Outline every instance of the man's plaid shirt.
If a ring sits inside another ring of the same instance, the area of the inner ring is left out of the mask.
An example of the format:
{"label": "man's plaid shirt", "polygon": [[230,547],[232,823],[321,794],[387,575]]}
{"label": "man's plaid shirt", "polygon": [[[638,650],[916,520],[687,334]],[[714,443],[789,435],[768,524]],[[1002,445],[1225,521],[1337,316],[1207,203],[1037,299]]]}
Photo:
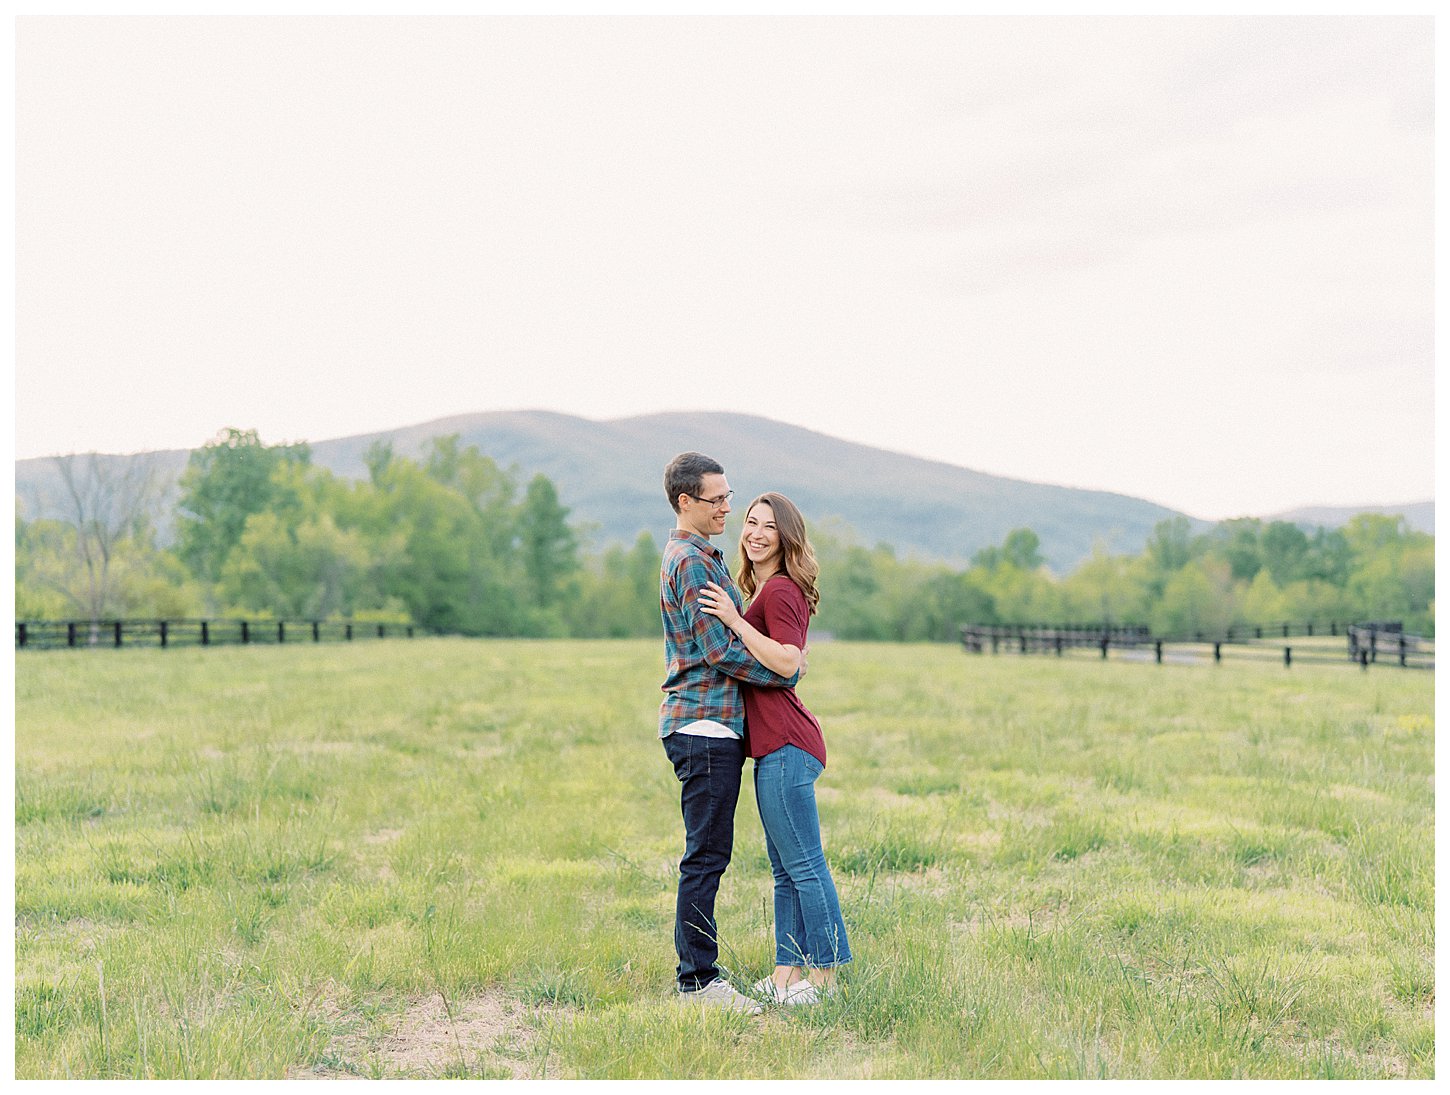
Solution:
{"label": "man's plaid shirt", "polygon": [[728,591],[737,608],[742,608],[741,597],[725,565],[723,554],[705,538],[677,528],[671,532],[663,554],[660,585],[667,677],[661,689],[666,693],[660,712],[660,738],[691,722],[708,718],[744,736],[744,708],[737,681],[768,687],[792,687],[800,674],[785,678],[763,667],[748,651],[738,637],[717,618],[701,611],[695,598],[710,580]]}

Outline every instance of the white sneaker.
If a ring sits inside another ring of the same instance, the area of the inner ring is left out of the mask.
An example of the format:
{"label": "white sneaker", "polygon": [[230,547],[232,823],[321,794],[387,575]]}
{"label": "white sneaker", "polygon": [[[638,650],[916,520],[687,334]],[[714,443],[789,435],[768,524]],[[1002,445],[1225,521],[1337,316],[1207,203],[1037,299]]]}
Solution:
{"label": "white sneaker", "polygon": [[762,1005],[737,991],[725,980],[718,978],[709,984],[697,990],[691,991],[678,991],[678,998],[683,1003],[696,1003],[702,1006],[718,1007],[751,1015],[759,1014],[764,1010]]}
{"label": "white sneaker", "polygon": [[752,992],[756,997],[774,1003],[783,1003],[786,990],[781,988],[769,976],[754,983],[751,987]]}
{"label": "white sneaker", "polygon": [[829,990],[823,991],[817,986],[807,980],[803,980],[791,984],[785,988],[782,1003],[788,1007],[818,1003]]}
{"label": "white sneaker", "polygon": [[834,988],[823,990],[807,980],[798,980],[783,988],[768,977],[756,982],[750,987],[755,995],[771,1002],[788,1006],[815,1003],[834,992]]}

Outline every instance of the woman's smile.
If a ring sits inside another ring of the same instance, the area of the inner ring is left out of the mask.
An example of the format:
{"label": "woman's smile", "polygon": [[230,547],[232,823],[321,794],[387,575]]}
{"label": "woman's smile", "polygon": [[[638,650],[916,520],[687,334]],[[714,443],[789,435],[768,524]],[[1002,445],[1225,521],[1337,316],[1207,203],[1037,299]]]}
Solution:
{"label": "woman's smile", "polygon": [[753,565],[767,562],[780,551],[780,535],[775,523],[773,511],[770,506],[764,503],[759,503],[752,507],[747,516],[742,544],[746,556]]}

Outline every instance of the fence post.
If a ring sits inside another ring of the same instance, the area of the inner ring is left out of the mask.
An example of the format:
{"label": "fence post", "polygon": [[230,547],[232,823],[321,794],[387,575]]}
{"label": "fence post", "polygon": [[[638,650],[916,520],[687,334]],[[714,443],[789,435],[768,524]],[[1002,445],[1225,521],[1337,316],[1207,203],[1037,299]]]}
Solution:
{"label": "fence post", "polygon": [[200,637],[201,645],[205,646],[209,645],[209,628],[207,620],[202,620],[200,627]]}
{"label": "fence post", "polygon": [[249,622],[244,619],[241,623],[241,637],[243,644],[248,644],[250,641]]}
{"label": "fence post", "polygon": [[158,621],[159,627],[159,637],[160,645],[163,649],[167,647],[168,631],[168,625],[166,620]]}
{"label": "fence post", "polygon": [[1061,657],[1063,652],[1063,642],[1061,634],[1055,636],[1055,652],[1057,656]]}
{"label": "fence post", "polygon": [[1337,621],[1331,621],[1330,627],[1330,631],[1331,637],[1337,637]]}
{"label": "fence post", "polygon": [[1282,626],[1283,626],[1283,637],[1290,637],[1290,626],[1288,622],[1284,622]]}
{"label": "fence post", "polygon": [[380,623],[377,627],[377,634],[378,638],[385,638],[385,626]]}
{"label": "fence post", "polygon": [[1162,664],[1162,640],[1155,640],[1155,660],[1157,664]]}
{"label": "fence post", "polygon": [[1284,665],[1287,667],[1291,666],[1291,656],[1292,648],[1289,646],[1284,646]]}
{"label": "fence post", "polygon": [[278,643],[281,644],[285,642],[285,625],[283,621],[279,620],[277,625]]}
{"label": "fence post", "polygon": [[1371,628],[1370,633],[1369,654],[1371,662],[1377,662],[1377,629]]}
{"label": "fence post", "polygon": [[1221,662],[1221,642],[1215,641],[1213,645],[1214,649],[1214,660],[1216,663]]}
{"label": "fence post", "polygon": [[1255,626],[1255,635],[1256,639],[1262,639],[1262,626]]}
{"label": "fence post", "polygon": [[407,636],[409,638],[414,638],[414,630],[412,626],[408,626],[406,630]]}
{"label": "fence post", "polygon": [[76,644],[76,625],[74,621],[67,621],[67,646],[73,648]]}
{"label": "fence post", "polygon": [[1404,668],[1406,664],[1407,640],[1402,633],[1399,638],[1399,665]]}
{"label": "fence post", "polygon": [[26,623],[20,622],[18,625],[18,645],[22,648],[26,645],[28,638]]}
{"label": "fence post", "polygon": [[1359,651],[1359,659],[1361,668],[1367,671],[1369,660],[1369,653],[1367,648],[1361,647]]}
{"label": "fence post", "polygon": [[114,621],[114,646],[118,648],[122,647],[122,639],[123,625],[121,620]]}
{"label": "fence post", "polygon": [[345,637],[347,641],[351,641],[353,638],[353,626],[350,622],[345,625]]}
{"label": "fence post", "polygon": [[999,637],[994,627],[991,634],[991,643],[992,653],[995,655],[999,653]]}
{"label": "fence post", "polygon": [[1100,640],[1101,650],[1101,659],[1106,660],[1108,656],[1109,644],[1109,638],[1105,636]]}
{"label": "fence post", "polygon": [[1306,633],[1308,637],[1312,637],[1314,633],[1314,626],[1312,620],[1306,624]]}
{"label": "fence post", "polygon": [[320,642],[320,626],[319,621],[315,620],[312,623],[312,634],[314,642]]}

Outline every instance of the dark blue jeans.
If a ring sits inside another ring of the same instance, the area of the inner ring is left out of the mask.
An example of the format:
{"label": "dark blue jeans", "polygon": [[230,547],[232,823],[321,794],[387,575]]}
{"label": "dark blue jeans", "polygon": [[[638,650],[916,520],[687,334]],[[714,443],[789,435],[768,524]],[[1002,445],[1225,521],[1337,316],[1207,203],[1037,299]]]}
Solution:
{"label": "dark blue jeans", "polygon": [[675,926],[675,944],[678,956],[677,979],[680,989],[691,992],[718,978],[718,941],[714,907],[720,881],[732,855],[734,815],[740,788],[745,751],[743,740],[673,733],[663,739],[664,749],[682,786],[681,807],[685,828],[685,853],[681,860]]}
{"label": "dark blue jeans", "polygon": [[813,785],[823,769],[817,758],[793,745],[787,745],[755,761],[754,776],[757,803],[766,836],[767,851],[775,882],[774,903],[777,965],[828,968],[851,962],[851,954],[832,876],[825,861]]}

